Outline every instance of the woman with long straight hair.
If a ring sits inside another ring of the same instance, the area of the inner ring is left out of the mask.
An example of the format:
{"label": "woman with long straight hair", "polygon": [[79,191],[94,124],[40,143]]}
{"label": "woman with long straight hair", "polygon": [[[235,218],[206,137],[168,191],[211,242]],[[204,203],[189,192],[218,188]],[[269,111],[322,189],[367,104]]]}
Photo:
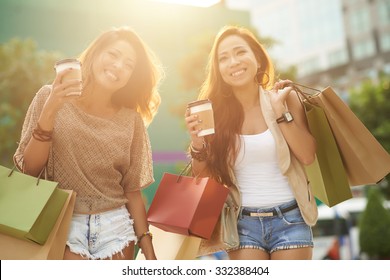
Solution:
{"label": "woman with long straight hair", "polygon": [[[234,26],[225,26],[216,37],[209,58],[206,79],[201,89],[198,99],[210,99],[214,110],[215,134],[202,137],[198,136],[202,121],[196,114],[190,114],[188,110],[185,115],[186,125],[191,137],[190,151],[192,158],[192,169],[194,174],[202,176],[210,176],[229,187],[230,193],[228,198],[230,211],[235,211],[237,226],[232,229],[225,228],[223,223],[218,223],[211,239],[202,241],[199,254],[203,255],[222,250],[228,251],[229,259],[311,259],[313,243],[311,227],[317,222],[317,206],[303,168],[315,160],[316,143],[309,131],[302,105],[293,89],[288,84],[292,81],[286,80],[274,81],[274,72],[273,65],[265,49],[248,29]],[[236,232],[239,238],[236,246],[227,243],[223,236],[234,236]]]}

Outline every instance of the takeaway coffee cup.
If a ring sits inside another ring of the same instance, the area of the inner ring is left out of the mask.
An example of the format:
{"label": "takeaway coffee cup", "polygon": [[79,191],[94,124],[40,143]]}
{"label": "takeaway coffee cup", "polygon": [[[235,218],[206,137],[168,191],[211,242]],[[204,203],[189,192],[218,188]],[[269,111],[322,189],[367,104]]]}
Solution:
{"label": "takeaway coffee cup", "polygon": [[[57,62],[56,63],[54,68],[55,68],[57,74],[67,69],[71,68],[72,70],[67,73],[62,79],[62,83],[63,81],[74,79],[82,81],[81,64],[77,59],[64,59]],[[77,93],[71,93],[67,95],[80,95]]]}
{"label": "takeaway coffee cup", "polygon": [[215,133],[214,124],[214,119],[212,105],[211,101],[207,99],[208,100],[201,100],[192,102],[188,104],[188,106],[191,115],[195,114],[198,115],[198,120],[202,121],[194,128],[197,129],[201,129],[199,133],[198,134],[199,137],[202,136],[213,134]]}

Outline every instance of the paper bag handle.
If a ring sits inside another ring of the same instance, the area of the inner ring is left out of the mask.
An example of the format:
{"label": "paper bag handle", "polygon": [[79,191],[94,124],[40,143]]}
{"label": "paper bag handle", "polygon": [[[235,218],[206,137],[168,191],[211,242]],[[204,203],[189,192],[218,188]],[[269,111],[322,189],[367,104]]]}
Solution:
{"label": "paper bag handle", "polygon": [[[40,179],[42,175],[46,168],[46,165],[40,172],[37,178],[36,186],[40,185],[39,184]],[[15,163],[9,174],[8,173],[8,177],[11,177],[16,168],[16,164]]]}
{"label": "paper bag handle", "polygon": [[[176,181],[176,183],[179,183],[181,179],[186,172],[187,176],[189,173],[190,166],[192,165],[192,161],[190,160],[183,170],[181,172],[178,177]],[[193,178],[196,179],[196,184],[199,184],[200,179],[199,175],[197,175]]]}

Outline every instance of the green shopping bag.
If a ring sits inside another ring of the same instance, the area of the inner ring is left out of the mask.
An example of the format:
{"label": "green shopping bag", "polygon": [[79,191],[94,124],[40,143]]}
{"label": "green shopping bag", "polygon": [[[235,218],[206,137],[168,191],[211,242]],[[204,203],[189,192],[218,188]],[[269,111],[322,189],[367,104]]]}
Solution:
{"label": "green shopping bag", "polygon": [[57,220],[68,197],[69,193],[57,188],[58,183],[41,179],[21,173],[0,165],[0,232],[14,237],[33,241],[39,244],[44,244]]}
{"label": "green shopping bag", "polygon": [[316,140],[317,145],[316,158],[314,162],[310,165],[305,167],[307,175],[311,185],[314,196],[327,205],[331,207],[341,202],[352,198],[351,190],[349,185],[348,178],[340,153],[329,124],[327,118],[323,109],[306,101],[304,104],[309,127],[312,134]]}

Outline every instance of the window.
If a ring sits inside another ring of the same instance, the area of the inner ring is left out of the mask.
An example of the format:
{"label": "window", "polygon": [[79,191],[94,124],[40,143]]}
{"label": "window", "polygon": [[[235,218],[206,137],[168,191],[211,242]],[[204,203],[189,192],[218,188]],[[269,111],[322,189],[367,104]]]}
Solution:
{"label": "window", "polygon": [[345,64],[348,62],[348,54],[346,49],[344,48],[345,49],[340,49],[332,52],[328,54],[329,65],[330,67],[334,67]]}
{"label": "window", "polygon": [[351,10],[351,14],[349,19],[350,21],[350,30],[352,34],[359,34],[367,32],[371,30],[371,23],[370,18],[369,9],[364,8],[360,8],[355,10]]}
{"label": "window", "polygon": [[313,58],[307,59],[308,60],[304,61],[299,65],[298,70],[300,72],[299,74],[303,76],[311,74],[320,70],[320,65],[318,56]]}
{"label": "window", "polygon": [[354,44],[352,45],[353,57],[358,60],[361,59],[368,57],[369,57],[375,54],[375,45],[373,40],[371,39],[367,40],[365,40]]}
{"label": "window", "polygon": [[343,218],[337,218],[333,219],[319,219],[316,224],[312,229],[313,233],[313,237],[330,236],[335,236],[348,235],[348,228],[347,221]]}
{"label": "window", "polygon": [[379,21],[381,25],[385,25],[390,24],[390,1],[388,0],[383,0],[379,2],[378,3],[377,7],[378,9]]}
{"label": "window", "polygon": [[384,35],[380,35],[380,47],[381,51],[386,52],[384,51],[389,51],[390,49],[390,34],[382,34]]}

